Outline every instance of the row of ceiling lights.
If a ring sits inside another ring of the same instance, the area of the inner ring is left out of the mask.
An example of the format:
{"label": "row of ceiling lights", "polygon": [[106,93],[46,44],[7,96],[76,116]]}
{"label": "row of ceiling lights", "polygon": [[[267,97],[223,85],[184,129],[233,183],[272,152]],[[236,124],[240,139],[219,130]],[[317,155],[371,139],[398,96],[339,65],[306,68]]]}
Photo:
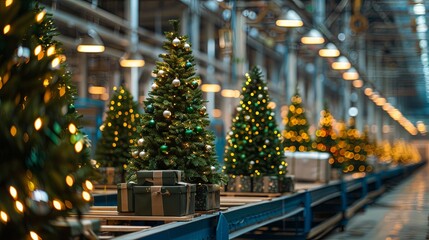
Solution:
{"label": "row of ceiling lights", "polygon": [[[361,88],[363,85],[363,81],[359,79],[359,74],[345,56],[341,56],[341,53],[333,43],[327,43],[324,48],[319,50],[319,56],[327,58],[337,58],[331,65],[332,69],[337,70],[347,70],[342,74],[343,80],[352,80],[354,88]],[[385,98],[373,92],[372,88],[365,88],[365,94],[378,106],[382,107],[393,119],[397,121],[412,135],[416,135],[418,130],[422,130],[421,123],[419,128],[416,128],[409,120],[404,117],[400,111],[387,102]],[[94,29],[90,29],[87,35],[80,39],[77,49],[78,52],[89,53],[99,53],[104,51],[105,49],[103,42]],[[290,9],[284,14],[282,18],[276,21],[276,26],[291,28],[302,27],[304,24],[300,16],[295,11]],[[120,60],[120,65],[123,67],[144,67],[145,62],[142,56],[136,52],[126,52]],[[318,45],[325,43],[325,39],[319,31],[315,29],[312,29],[301,38],[301,43],[305,44]],[[230,97],[231,94],[225,90],[225,94],[221,94],[226,97]],[[237,96],[236,91],[232,95],[233,97]],[[204,91],[211,91],[209,88]]]}
{"label": "row of ceiling lights", "polygon": [[[88,33],[78,41],[77,50],[78,52],[87,53],[100,53],[105,51],[105,47],[101,39],[98,35],[94,29],[89,29]],[[125,52],[123,56],[120,59],[120,65],[123,67],[143,67],[145,64],[145,62],[142,55],[135,51],[133,52]]]}
{"label": "row of ceiling lights", "polygon": [[[331,65],[331,68],[335,70],[346,71],[342,73],[343,80],[352,80],[354,88],[360,88],[364,86],[363,82],[360,78],[359,74],[346,57],[341,55],[341,53],[333,43],[327,43],[324,48],[319,50],[319,56],[327,58],[337,58]],[[419,132],[423,134],[426,133],[425,125],[420,122],[418,123],[418,127],[415,127],[408,119],[404,117],[400,111],[392,106],[386,99],[375,92],[371,87],[367,87],[364,91],[365,95],[369,97],[377,106],[379,106],[388,113],[390,117],[396,121],[407,130],[410,134],[415,135]],[[290,9],[283,15],[282,19],[276,20],[276,25],[281,27],[295,28],[305,26],[300,16],[295,11]],[[325,39],[319,31],[315,29],[312,29],[301,38],[301,43],[306,44],[320,45],[325,43]],[[420,12],[421,10],[421,6],[419,6]]]}

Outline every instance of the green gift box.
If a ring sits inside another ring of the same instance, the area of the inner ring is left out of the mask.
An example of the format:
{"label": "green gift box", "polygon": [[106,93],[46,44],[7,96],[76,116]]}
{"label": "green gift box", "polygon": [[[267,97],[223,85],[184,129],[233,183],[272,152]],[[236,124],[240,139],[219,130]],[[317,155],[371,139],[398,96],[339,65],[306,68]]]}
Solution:
{"label": "green gift box", "polygon": [[173,186],[134,186],[135,206],[135,215],[154,216],[182,216],[195,213],[195,200],[196,184],[180,183],[179,185]]}
{"label": "green gift box", "polygon": [[215,184],[198,184],[196,188],[195,205],[195,210],[200,211],[205,211],[209,210],[218,209],[220,208],[220,186]]}
{"label": "green gift box", "polygon": [[134,197],[133,188],[135,185],[135,183],[119,183],[121,184],[117,184],[118,191],[117,196],[117,211],[120,212],[134,212],[134,202],[135,204]]}
{"label": "green gift box", "polygon": [[138,185],[147,186],[174,186],[178,184],[182,179],[184,175],[183,171],[177,170],[139,170],[141,171],[137,171],[137,183]]}
{"label": "green gift box", "polygon": [[227,191],[236,192],[251,192],[252,188],[251,187],[251,177],[249,176],[230,176],[228,182],[227,187]]}
{"label": "green gift box", "polygon": [[281,190],[279,184],[279,180],[277,176],[261,176],[257,177],[253,177],[253,192],[268,193],[279,193]]}

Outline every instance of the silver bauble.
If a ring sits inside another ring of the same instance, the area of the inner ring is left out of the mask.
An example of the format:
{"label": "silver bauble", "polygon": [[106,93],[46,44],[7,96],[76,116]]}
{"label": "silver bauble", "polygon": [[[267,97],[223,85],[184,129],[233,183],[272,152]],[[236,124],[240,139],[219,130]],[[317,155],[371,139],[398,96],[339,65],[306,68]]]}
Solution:
{"label": "silver bauble", "polygon": [[47,193],[43,190],[37,189],[32,192],[31,198],[27,198],[26,201],[27,204],[32,211],[33,212],[37,215],[42,216],[46,215],[50,212],[52,211],[52,210],[49,204],[49,197]]}
{"label": "silver bauble", "polygon": [[263,97],[262,93],[261,95],[260,93],[258,96],[258,99],[262,99]]}
{"label": "silver bauble", "polygon": [[213,148],[212,147],[211,145],[207,145],[205,146],[207,151],[209,151]]}
{"label": "silver bauble", "polygon": [[145,139],[141,138],[139,139],[138,140],[138,144],[139,146],[143,146],[144,140]]}
{"label": "silver bauble", "polygon": [[165,72],[163,71],[165,70],[160,69],[162,70],[159,70],[157,75],[159,76],[163,76]]}
{"label": "silver bauble", "polygon": [[240,111],[238,112],[242,111],[242,108],[241,107],[237,107],[237,111]]}
{"label": "silver bauble", "polygon": [[141,151],[139,154],[139,157],[142,158],[146,155],[146,152],[145,151]]}
{"label": "silver bauble", "polygon": [[250,116],[248,115],[246,115],[245,118],[246,121],[250,120]]}
{"label": "silver bauble", "polygon": [[166,109],[163,113],[163,116],[168,119],[170,118],[172,114],[171,111],[167,110]]}
{"label": "silver bauble", "polygon": [[174,38],[172,42],[173,46],[177,47],[179,45],[180,41],[177,37],[175,38]]}
{"label": "silver bauble", "polygon": [[176,87],[180,86],[180,84],[181,84],[179,79],[177,78],[175,78],[172,82],[173,86]]}
{"label": "silver bauble", "polygon": [[154,90],[158,88],[158,85],[155,83],[153,83],[151,87],[153,91]]}
{"label": "silver bauble", "polygon": [[30,49],[26,47],[20,46],[16,49],[15,58],[15,60],[18,65],[21,64],[28,63],[30,59]]}
{"label": "silver bauble", "polygon": [[184,46],[185,49],[188,50],[190,49],[190,45],[187,43],[185,43]]}
{"label": "silver bauble", "polygon": [[250,164],[253,165],[256,163],[254,161],[250,161]]}
{"label": "silver bauble", "polygon": [[265,141],[265,144],[269,144],[270,142],[267,138]]}

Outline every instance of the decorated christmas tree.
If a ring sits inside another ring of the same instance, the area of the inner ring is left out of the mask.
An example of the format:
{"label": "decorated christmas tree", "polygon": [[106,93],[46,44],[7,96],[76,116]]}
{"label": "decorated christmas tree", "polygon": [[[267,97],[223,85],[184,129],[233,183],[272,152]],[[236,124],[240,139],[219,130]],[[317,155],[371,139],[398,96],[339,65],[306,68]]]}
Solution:
{"label": "decorated christmas tree", "polygon": [[100,127],[102,134],[96,146],[95,158],[97,161],[97,167],[117,167],[123,172],[127,167],[128,160],[131,158],[131,148],[138,144],[135,142],[138,137],[137,128],[140,118],[137,102],[134,101],[132,96],[129,91],[122,86],[118,88],[115,86],[113,95],[109,102],[108,109],[105,120]]}
{"label": "decorated christmas tree", "polygon": [[387,164],[391,163],[393,159],[392,156],[392,147],[389,141],[390,140],[385,139],[383,140],[382,140],[380,144],[377,145],[376,152],[376,156],[378,157],[378,161],[382,163],[387,163]]}
{"label": "decorated christmas tree", "polygon": [[350,118],[349,125],[346,132],[346,145],[344,153],[345,162],[344,160],[345,167],[344,172],[363,172],[367,171],[367,167],[368,165],[366,161],[367,156],[366,145],[364,142],[360,132],[356,129],[355,122],[355,118]]}
{"label": "decorated christmas tree", "polygon": [[305,110],[303,106],[302,99],[299,94],[297,88],[293,97],[292,95],[291,102],[287,116],[283,120],[285,127],[283,133],[283,140],[284,150],[292,152],[299,151],[301,152],[310,151],[312,146],[311,139],[309,133],[309,123],[305,114]]}
{"label": "decorated christmas tree", "polygon": [[233,119],[231,129],[227,138],[228,142],[225,153],[224,163],[225,161],[224,171],[229,174],[234,175],[256,176],[263,175],[276,175],[278,176],[286,174],[286,164],[283,158],[280,130],[278,130],[274,111],[268,105],[270,100],[266,83],[262,80],[261,71],[256,67],[251,70],[250,74],[246,74],[246,80],[243,84],[240,103],[237,109],[236,117]]}
{"label": "decorated christmas tree", "polygon": [[166,33],[166,40],[163,45],[167,53],[159,54],[163,61],[157,62],[153,72],[156,76],[148,97],[144,102],[145,107],[141,123],[137,130],[140,136],[131,165],[131,178],[135,171],[143,169],[156,170],[183,170],[185,174],[185,181],[192,183],[220,183],[224,181],[215,153],[214,144],[214,133],[208,130],[209,120],[200,86],[201,79],[195,73],[194,60],[191,47],[186,36],[178,35],[178,21],[171,21],[173,26],[174,30]]}
{"label": "decorated christmas tree", "polygon": [[314,142],[312,143],[313,149],[317,151],[330,153],[329,162],[333,168],[337,168],[342,169],[342,164],[338,162],[337,158],[338,154],[337,141],[337,135],[333,129],[333,125],[335,121],[333,116],[328,109],[326,105],[321,113],[321,117],[319,123],[319,127],[316,131],[316,137]]}
{"label": "decorated christmas tree", "polygon": [[54,223],[61,220],[60,216],[68,216],[70,211],[81,212],[88,206],[91,196],[92,185],[88,178],[94,172],[89,160],[89,141],[79,130],[78,116],[73,105],[73,98],[76,92],[71,85],[70,73],[66,69],[60,45],[52,39],[56,33],[51,16],[36,6],[33,1],[7,1],[0,4],[0,24],[2,31],[0,38],[0,132],[0,206],[0,239],[64,239],[68,236],[59,236]]}

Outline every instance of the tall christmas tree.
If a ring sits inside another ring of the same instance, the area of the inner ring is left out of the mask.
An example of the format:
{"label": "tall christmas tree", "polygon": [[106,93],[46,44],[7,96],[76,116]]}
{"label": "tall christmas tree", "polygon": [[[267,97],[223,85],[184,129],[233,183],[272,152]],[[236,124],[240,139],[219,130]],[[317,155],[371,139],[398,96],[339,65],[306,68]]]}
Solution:
{"label": "tall christmas tree", "polygon": [[33,1],[4,1],[0,6],[0,24],[2,31],[0,38],[0,132],[0,217],[0,239],[61,239],[67,236],[58,236],[53,224],[58,217],[68,215],[71,210],[81,212],[91,199],[92,183],[87,179],[94,171],[89,162],[88,139],[78,130],[77,114],[73,106],[73,98],[76,91],[71,85],[70,73],[67,71],[59,44],[51,38],[56,34],[52,18],[35,5]]}
{"label": "tall christmas tree", "polygon": [[237,108],[237,113],[232,122],[231,130],[228,137],[228,144],[226,148],[224,163],[225,161],[224,171],[229,174],[236,175],[254,176],[265,175],[284,175],[286,172],[286,164],[282,156],[283,148],[280,140],[281,136],[275,118],[275,114],[272,109],[268,107],[270,100],[266,83],[262,80],[261,71],[256,67],[251,70],[250,74],[246,74],[246,80],[243,84],[241,96],[240,104]]}
{"label": "tall christmas tree", "polygon": [[111,99],[110,99],[106,118],[100,129],[102,131],[102,135],[96,147],[95,158],[100,165],[104,167],[118,167],[126,169],[128,161],[131,157],[131,148],[138,144],[135,142],[138,137],[137,128],[140,119],[140,115],[138,109],[138,104],[134,101],[132,96],[129,91],[122,86],[118,87],[120,88],[114,87],[114,93]]}
{"label": "tall christmas tree", "polygon": [[285,125],[283,133],[283,138],[284,150],[293,152],[298,151],[303,152],[311,150],[311,139],[309,133],[309,125],[302,102],[302,99],[299,94],[297,88],[294,95],[291,99],[291,105],[289,106],[289,110],[286,117],[283,121]]}
{"label": "tall christmas tree", "polygon": [[366,145],[364,142],[360,133],[356,128],[355,123],[355,118],[350,118],[349,125],[346,132],[346,146],[344,154],[345,162],[344,161],[345,167],[344,172],[364,172],[367,170],[367,166],[366,157],[367,159]]}
{"label": "tall christmas tree", "polygon": [[336,158],[338,154],[337,141],[337,135],[333,129],[333,125],[335,120],[333,116],[330,112],[326,105],[321,113],[321,117],[319,123],[319,127],[316,131],[316,137],[314,142],[312,143],[313,149],[317,151],[330,153],[329,162],[333,168],[342,168],[342,164],[338,162]]}
{"label": "tall christmas tree", "polygon": [[191,48],[187,38],[178,34],[178,21],[172,21],[174,30],[166,33],[167,40],[162,44],[167,53],[159,55],[164,61],[157,62],[154,71],[157,77],[155,79],[148,97],[144,102],[146,111],[142,115],[142,125],[138,129],[140,136],[138,147],[134,150],[138,152],[131,165],[131,175],[137,170],[144,169],[161,170],[176,169],[185,171],[185,180],[192,183],[220,183],[224,180],[215,155],[214,142],[214,133],[208,130],[209,120],[201,90],[199,86],[201,79],[195,75],[194,60]]}

